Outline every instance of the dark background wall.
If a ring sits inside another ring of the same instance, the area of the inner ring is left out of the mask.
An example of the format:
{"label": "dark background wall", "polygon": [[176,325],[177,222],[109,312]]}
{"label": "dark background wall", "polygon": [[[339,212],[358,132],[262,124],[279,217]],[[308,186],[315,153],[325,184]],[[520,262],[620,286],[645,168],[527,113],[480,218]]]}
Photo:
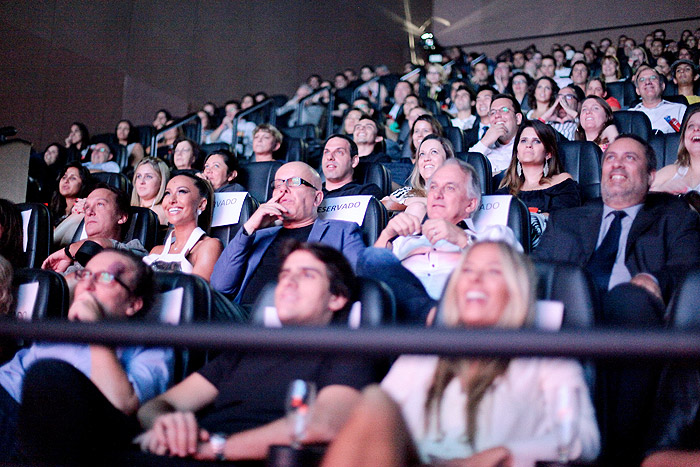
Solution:
{"label": "dark background wall", "polygon": [[[504,39],[508,39],[508,43],[467,47],[468,51],[486,52],[492,58],[508,47],[514,50],[521,49],[533,43],[541,50],[549,51],[553,43],[570,43],[580,50],[586,40],[598,41],[604,37],[609,37],[615,41],[619,35],[624,33],[638,41],[658,26],[651,25],[635,28],[627,27],[619,28],[615,27],[681,18],[700,17],[700,3],[696,0],[637,0],[633,1],[591,0],[566,1],[554,0],[510,0],[505,2],[497,0],[434,0],[434,15],[448,20],[452,23],[448,28],[437,23],[435,27],[436,36],[442,45],[456,45]],[[678,38],[683,29],[695,30],[700,24],[699,20],[658,25],[666,30],[669,37]],[[526,36],[553,34],[562,32],[612,27],[610,30],[514,42],[509,39]]]}
{"label": "dark background wall", "polygon": [[[53,140],[63,141],[73,120],[85,122],[92,133],[111,132],[119,118],[129,118],[136,124],[150,123],[156,109],[166,107],[175,115],[182,115],[211,100],[220,105],[226,100],[261,90],[291,95],[299,84],[313,71],[328,79],[348,65],[357,69],[364,63],[375,64],[384,63],[397,70],[408,57],[407,36],[400,24],[389,19],[387,11],[404,13],[403,0],[384,0],[351,2],[339,0],[219,1],[127,0],[15,2],[2,0],[0,20],[0,125],[15,125],[20,131],[18,136],[31,141],[38,150]],[[410,0],[412,12],[420,22],[430,17],[432,0]]]}

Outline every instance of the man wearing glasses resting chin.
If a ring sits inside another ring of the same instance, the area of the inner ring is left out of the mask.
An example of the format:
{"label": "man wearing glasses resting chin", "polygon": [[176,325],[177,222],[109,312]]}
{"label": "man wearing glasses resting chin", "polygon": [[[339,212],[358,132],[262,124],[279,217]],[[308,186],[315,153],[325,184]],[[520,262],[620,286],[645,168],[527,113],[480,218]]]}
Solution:
{"label": "man wearing glasses resting chin", "polygon": [[507,169],[513,154],[513,142],[519,126],[522,120],[520,105],[514,97],[504,94],[497,94],[492,98],[489,114],[490,126],[479,142],[470,148],[469,152],[479,152],[488,158],[492,166],[492,172],[495,174]]}
{"label": "man wearing glasses resting chin", "polygon": [[355,223],[336,220],[318,220],[317,209],[323,199],[321,178],[313,168],[302,162],[290,162],[279,168],[273,181],[274,191],[269,201],[261,205],[243,226],[226,247],[215,265],[210,284],[214,289],[233,297],[236,303],[251,305],[264,285],[275,278],[279,265],[279,250],[285,240],[294,239],[303,242],[319,242],[335,248],[342,252],[354,268],[359,253],[365,247],[359,227]]}
{"label": "man wearing glasses resting chin", "polygon": [[[95,344],[71,344],[37,343],[28,348],[20,350],[11,361],[0,367],[0,462],[12,460],[12,456],[18,448],[33,461],[69,463],[86,460],[93,455],[109,453],[110,448],[130,439],[139,429],[134,416],[140,404],[164,392],[170,384],[173,364],[172,350],[137,347],[113,348]],[[93,257],[82,270],[75,273],[77,281],[74,290],[74,298],[68,313],[69,320],[83,322],[138,319],[141,310],[147,308],[152,281],[152,272],[137,256],[122,250],[107,249]]]}

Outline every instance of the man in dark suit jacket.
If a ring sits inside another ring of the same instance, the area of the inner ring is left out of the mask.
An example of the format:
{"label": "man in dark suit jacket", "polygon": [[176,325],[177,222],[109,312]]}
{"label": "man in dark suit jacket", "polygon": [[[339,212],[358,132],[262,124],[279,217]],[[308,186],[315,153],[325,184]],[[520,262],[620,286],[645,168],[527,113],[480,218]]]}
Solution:
{"label": "man in dark suit jacket", "polygon": [[336,220],[318,220],[317,209],[323,198],[321,179],[315,170],[303,162],[291,162],[280,167],[275,175],[274,190],[271,199],[260,206],[226,247],[215,265],[211,280],[212,287],[222,293],[234,296],[237,303],[252,304],[265,283],[275,279],[279,263],[280,248],[286,239],[323,243],[340,250],[354,267],[359,253],[365,247],[359,227],[355,223]]}
{"label": "man in dark suit jacket", "polygon": [[[664,301],[668,300],[684,272],[700,263],[700,224],[697,213],[691,210],[683,200],[662,193],[646,194],[655,176],[656,159],[653,149],[642,139],[633,135],[622,135],[606,149],[603,159],[601,183],[602,204],[586,206],[553,213],[541,242],[533,256],[540,260],[573,262],[593,272],[592,265],[599,254],[596,249],[604,249],[604,237],[614,224],[617,211],[625,211],[621,218],[617,253],[610,275],[598,281],[602,302],[602,315],[597,320],[597,324],[627,328],[658,328],[664,325]],[[626,363],[619,364],[601,363],[598,367],[596,390],[603,445],[602,459],[605,465],[639,465],[644,455],[642,441],[651,422],[651,410],[661,368],[646,361],[644,364]]]}

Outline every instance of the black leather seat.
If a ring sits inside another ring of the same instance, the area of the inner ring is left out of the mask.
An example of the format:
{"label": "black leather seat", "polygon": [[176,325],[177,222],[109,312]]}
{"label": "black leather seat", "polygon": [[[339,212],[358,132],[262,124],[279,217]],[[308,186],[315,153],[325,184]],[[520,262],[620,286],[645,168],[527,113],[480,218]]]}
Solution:
{"label": "black leather seat", "polygon": [[126,193],[130,198],[132,189],[132,184],[124,174],[118,173],[100,172],[95,173],[90,174],[95,182],[96,183],[104,183],[110,186],[118,189]]}
{"label": "black leather seat", "polygon": [[638,97],[633,83],[629,81],[617,81],[619,82],[607,83],[606,86],[609,96],[613,97],[619,101],[622,108],[624,109],[630,107],[631,105]]}
{"label": "black leather seat", "polygon": [[239,222],[235,224],[212,227],[210,235],[215,238],[219,238],[225,247],[236,234],[242,225],[246,222],[259,206],[259,204],[257,200],[248,194],[244,200],[239,219]]}
{"label": "black leather seat", "polygon": [[19,212],[31,211],[27,228],[23,233],[27,241],[25,250],[26,260],[26,266],[31,268],[40,267],[44,260],[48,257],[53,240],[53,231],[48,208],[44,204],[38,203],[20,203],[16,205]]}
{"label": "black leather seat", "polygon": [[620,110],[613,113],[614,122],[620,134],[632,133],[637,135],[648,142],[652,134],[651,122],[643,112],[635,111],[624,111]]}
{"label": "black leather seat", "polygon": [[[67,315],[70,293],[65,279],[59,274],[50,270],[45,270],[38,268],[20,268],[14,271],[13,281],[14,295],[14,311],[15,315],[21,311],[20,319],[40,320],[50,318],[65,318]],[[37,293],[32,308],[27,310],[17,310],[17,294],[20,286],[27,285],[34,283],[38,283]]]}
{"label": "black leather seat", "polygon": [[[385,325],[394,325],[396,317],[396,307],[393,293],[384,283],[373,279],[357,277],[358,289],[358,300],[361,306],[359,320],[353,323],[361,327],[375,327]],[[261,291],[253,308],[250,323],[254,325],[265,325],[265,308],[274,306],[274,290],[277,282],[270,282]],[[353,324],[352,313],[349,324]]]}
{"label": "black leather seat", "polygon": [[360,161],[354,170],[353,177],[354,181],[360,184],[376,184],[380,189],[383,196],[388,196],[391,192],[391,175],[388,169],[381,163],[371,163]]}
{"label": "black leather seat", "polygon": [[590,328],[594,327],[597,310],[597,302],[594,288],[588,275],[579,266],[567,263],[535,262],[535,266],[538,276],[537,298],[545,300],[556,300],[564,303],[564,312],[562,324],[562,329],[573,329]]}
{"label": "black leather seat", "polygon": [[675,292],[668,306],[668,311],[671,327],[679,329],[696,329],[700,328],[700,313],[698,312],[700,308],[700,269],[696,269],[687,273],[682,283]]}
{"label": "black leather seat", "polygon": [[139,141],[145,149],[150,147],[152,139],[156,132],[155,128],[150,125],[143,125],[135,127],[138,133]]}
{"label": "black leather seat", "polygon": [[443,128],[443,133],[446,134],[446,129],[452,126],[450,118],[446,115],[440,112],[438,112],[433,114]]}
{"label": "black leather seat", "polygon": [[[130,206],[129,223],[125,228],[123,241],[126,243],[134,239],[138,239],[146,250],[150,251],[158,242],[159,221],[156,213],[148,208]],[[71,242],[76,242],[80,240],[83,235],[84,225],[84,220],[80,222]]]}
{"label": "black leather seat", "polygon": [[202,160],[212,153],[222,150],[226,150],[231,151],[231,145],[227,143],[223,142],[217,142],[213,143],[203,144],[199,147],[202,154]]}
{"label": "black leather seat", "polygon": [[388,222],[388,214],[384,206],[380,201],[373,197],[370,201],[367,207],[361,228],[365,244],[371,246],[375,243],[382,231],[386,226]]}
{"label": "black leather seat", "polygon": [[314,141],[318,139],[318,132],[316,126],[312,124],[305,124],[286,128],[281,128],[280,130],[286,138],[296,138],[301,139],[307,142]]}
{"label": "black leather seat", "polygon": [[562,162],[565,171],[571,174],[573,178],[580,185],[583,201],[600,198],[601,166],[602,151],[595,143],[587,141],[562,141],[559,145],[559,156]]}
{"label": "black leather seat", "polygon": [[676,162],[677,158],[680,139],[680,133],[669,133],[667,134],[661,133],[653,135],[650,139],[649,143],[655,151],[657,159],[657,164],[656,168],[660,169],[665,166]]}
{"label": "black leather seat", "polygon": [[240,169],[240,182],[259,203],[265,203],[270,197],[272,193],[272,189],[271,184],[274,179],[275,172],[285,163],[281,161],[270,161],[268,162],[260,162],[241,164]]}
{"label": "black leather seat", "polygon": [[464,139],[464,134],[462,130],[456,127],[451,126],[447,127],[444,127],[443,130],[446,138],[450,140],[453,146],[455,152],[463,152],[467,150],[465,146]]}
{"label": "black leather seat", "polygon": [[280,149],[281,152],[285,155],[284,159],[288,162],[295,161],[307,162],[308,152],[308,145],[302,138],[285,138]]}
{"label": "black leather seat", "polygon": [[492,186],[492,168],[490,162],[483,154],[475,152],[456,152],[455,157],[472,165],[479,176],[479,183],[481,187],[481,191],[482,195],[489,195],[493,193]]}

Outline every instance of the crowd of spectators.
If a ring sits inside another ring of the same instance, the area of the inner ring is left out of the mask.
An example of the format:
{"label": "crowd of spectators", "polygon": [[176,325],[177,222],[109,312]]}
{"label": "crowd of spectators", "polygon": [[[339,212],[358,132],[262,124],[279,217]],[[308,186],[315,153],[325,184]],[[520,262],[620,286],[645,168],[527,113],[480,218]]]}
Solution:
{"label": "crowd of spectators", "polygon": [[[595,326],[622,329],[661,329],[668,326],[667,307],[688,272],[700,266],[700,219],[695,196],[700,188],[700,27],[672,40],[659,28],[639,42],[625,35],[582,45],[554,44],[549,51],[507,49],[494,58],[455,47],[445,49],[441,63],[407,64],[400,75],[381,65],[342,70],[329,81],[314,73],[289,98],[258,92],[218,106],[208,101],[189,125],[159,108],[151,125],[137,127],[127,120],[118,121],[113,134],[90,135],[85,124],[74,122],[64,143],[52,143],[31,158],[28,200],[48,204],[54,243],[41,267],[62,274],[73,292],[67,318],[72,321],[139,320],[151,302],[152,271],[177,271],[204,279],[218,303],[252,316],[265,285],[275,281],[274,306],[279,326],[346,326],[360,277],[383,281],[396,298],[397,325],[519,329],[532,325],[536,288],[532,260],[573,263],[588,274],[600,314]],[[174,383],[172,350],[36,343],[14,352],[16,342],[2,340],[0,350],[0,461],[118,462],[127,465],[169,465],[171,456],[197,461],[263,459],[272,444],[289,444],[293,439],[285,419],[285,393],[292,379],[313,380],[320,389],[304,443],[329,443],[325,465],[366,465],[383,458],[383,465],[445,464],[458,458],[479,466],[526,465],[563,456],[557,440],[558,406],[564,390],[579,396],[578,429],[563,454],[575,459],[621,465],[676,465],[700,462],[700,369],[621,364],[600,366],[594,386],[576,360],[526,358],[508,359],[401,356],[388,370],[370,359],[296,354],[223,353],[182,380]],[[216,196],[252,190],[245,171],[271,163],[268,198],[260,200],[226,245],[211,233]],[[0,199],[0,316],[12,313],[12,271],[24,267],[20,213],[12,203]],[[323,200],[356,195],[371,195],[390,218],[369,246],[358,223],[318,216]],[[477,226],[475,220],[485,187],[526,204],[531,226],[527,248],[507,225]],[[586,200],[575,173],[565,171],[565,144],[591,145],[598,153],[600,199]],[[616,113],[626,111],[646,119],[652,135],[677,135],[677,160],[661,169],[649,140],[616,126]],[[129,228],[135,209],[151,210],[161,226],[158,244],[148,250]],[[388,188],[357,176],[379,166],[395,181]],[[492,173],[482,173],[466,162],[469,153],[478,154]],[[273,112],[239,113],[269,99],[275,102]],[[292,137],[304,124],[313,127],[313,137]],[[163,130],[153,155],[147,135]],[[110,181],[121,173],[131,183],[117,188]],[[288,158],[294,141],[304,157]]]}

